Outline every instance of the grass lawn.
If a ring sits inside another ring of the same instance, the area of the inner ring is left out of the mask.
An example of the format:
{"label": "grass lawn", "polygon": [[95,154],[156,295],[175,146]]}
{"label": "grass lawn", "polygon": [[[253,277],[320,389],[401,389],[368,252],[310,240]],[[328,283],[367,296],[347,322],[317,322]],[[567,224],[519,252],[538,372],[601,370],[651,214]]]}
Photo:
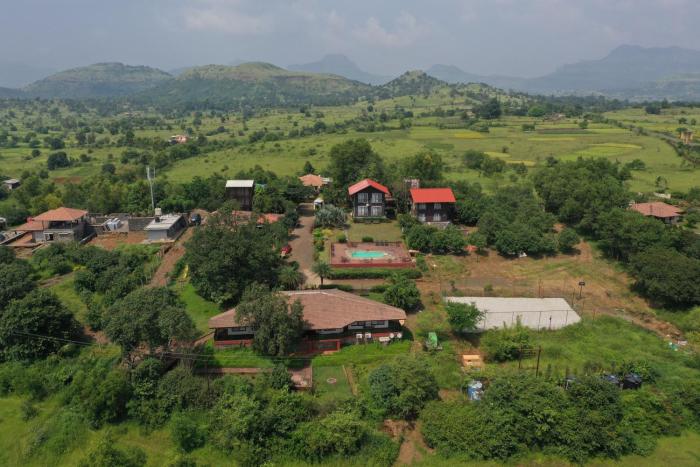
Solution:
{"label": "grass lawn", "polygon": [[336,401],[345,400],[353,397],[353,395],[342,365],[336,366],[322,366],[318,367],[314,366],[313,371],[313,380],[315,395],[322,401]]}
{"label": "grass lawn", "polygon": [[54,292],[65,306],[75,315],[76,319],[82,323],[86,321],[87,307],[75,290],[74,285],[74,278],[72,273],[63,277],[61,281],[51,286],[50,290]]}
{"label": "grass lawn", "polygon": [[[211,367],[253,368],[270,368],[274,366],[274,362],[272,358],[265,357],[255,353],[252,349],[246,348],[231,347],[218,349],[214,347],[211,341],[208,341],[203,350],[203,354],[212,356],[208,364]],[[204,362],[198,362],[196,366],[204,367]]]}
{"label": "grass lawn", "polygon": [[406,354],[410,351],[411,342],[407,340],[393,343],[386,346],[379,343],[352,345],[344,347],[339,351],[332,354],[318,356],[313,359],[313,364],[314,368],[326,366],[334,366],[354,364],[361,365],[380,363],[402,354]]}
{"label": "grass lawn", "polygon": [[173,287],[178,296],[184,302],[188,314],[192,319],[197,329],[201,334],[205,334],[209,332],[208,321],[211,317],[221,312],[218,305],[203,298],[197,294],[193,286],[188,282],[184,284],[177,284]]}
{"label": "grass lawn", "polygon": [[368,224],[356,222],[351,222],[348,229],[348,239],[354,242],[358,242],[362,241],[363,237],[372,237],[376,241],[401,241],[401,229],[396,221],[373,224]]}

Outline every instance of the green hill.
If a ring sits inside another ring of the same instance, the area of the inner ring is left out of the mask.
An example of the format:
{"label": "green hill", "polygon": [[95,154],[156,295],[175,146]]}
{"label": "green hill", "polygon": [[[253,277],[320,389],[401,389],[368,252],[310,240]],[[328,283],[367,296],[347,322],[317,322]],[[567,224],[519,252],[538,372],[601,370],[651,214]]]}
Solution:
{"label": "green hill", "polygon": [[393,97],[407,95],[427,95],[449,86],[447,83],[431,76],[420,70],[414,70],[405,73],[391,81],[379,87],[381,93]]}
{"label": "green hill", "polygon": [[120,63],[100,63],[62,71],[28,85],[24,89],[27,95],[34,97],[57,98],[79,98],[116,97],[137,93],[154,87],[159,84],[173,79],[171,75],[158,69],[145,66],[133,66]]}
{"label": "green hill", "polygon": [[254,62],[234,66],[212,65],[190,68],[172,80],[168,81],[153,89],[139,94],[138,98],[155,103],[170,105],[193,105],[199,107],[227,107],[232,105],[283,106],[307,104],[330,105],[349,103],[372,92],[371,86],[336,75],[289,71],[271,64]]}
{"label": "green hill", "polygon": [[17,89],[10,88],[4,87],[0,87],[0,98],[16,98],[25,97],[23,92],[21,90]]}

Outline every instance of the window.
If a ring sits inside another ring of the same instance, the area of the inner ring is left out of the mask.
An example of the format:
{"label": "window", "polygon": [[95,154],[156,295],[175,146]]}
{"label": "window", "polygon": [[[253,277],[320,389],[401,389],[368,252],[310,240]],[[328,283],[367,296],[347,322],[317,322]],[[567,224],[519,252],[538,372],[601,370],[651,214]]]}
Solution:
{"label": "window", "polygon": [[54,241],[54,234],[52,233],[44,233],[44,237],[45,241],[50,242],[50,241]]}
{"label": "window", "polygon": [[433,221],[436,222],[440,222],[442,219],[441,213],[439,212],[435,212],[433,216]]}
{"label": "window", "polygon": [[382,206],[371,206],[371,213],[373,217],[379,217],[383,215],[383,210]]}
{"label": "window", "polygon": [[418,210],[420,211],[424,211],[426,209],[426,205],[423,203],[419,203],[418,206]]}
{"label": "window", "polygon": [[371,323],[373,328],[384,328],[388,327],[388,321],[386,320],[380,320],[376,321],[372,321]]}
{"label": "window", "polygon": [[336,329],[326,329],[318,330],[317,333],[320,334],[337,334],[342,333],[343,329],[342,328],[338,328]]}
{"label": "window", "polygon": [[441,208],[441,203],[434,203],[434,210],[440,210]]}
{"label": "window", "polygon": [[382,203],[382,194],[380,193],[372,193],[372,203]]}
{"label": "window", "polygon": [[361,203],[368,203],[368,193],[359,193],[358,196],[358,202]]}
{"label": "window", "polygon": [[357,214],[355,214],[359,217],[366,217],[369,215],[369,211],[367,206],[357,206]]}
{"label": "window", "polygon": [[418,216],[418,220],[421,222],[425,222],[426,221],[426,217],[425,213],[420,213]]}

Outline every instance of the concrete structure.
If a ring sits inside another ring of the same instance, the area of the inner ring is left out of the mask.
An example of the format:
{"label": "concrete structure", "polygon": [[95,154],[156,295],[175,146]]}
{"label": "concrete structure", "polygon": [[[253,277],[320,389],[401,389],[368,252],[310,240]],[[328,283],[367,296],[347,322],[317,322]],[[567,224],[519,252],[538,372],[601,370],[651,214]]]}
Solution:
{"label": "concrete structure", "polygon": [[185,218],[181,215],[177,214],[169,214],[162,216],[156,216],[145,228],[148,241],[155,242],[168,241],[175,240],[187,225]]}
{"label": "concrete structure", "polygon": [[348,193],[352,202],[352,216],[357,219],[362,218],[382,218],[386,217],[386,202],[390,195],[388,188],[370,179],[365,179],[356,183],[348,188]]}
{"label": "concrete structure", "polygon": [[226,188],[226,194],[227,198],[238,202],[242,211],[251,211],[252,207],[255,183],[254,180],[227,180],[225,188]]}
{"label": "concrete structure", "polygon": [[13,190],[18,188],[21,184],[20,180],[16,179],[7,179],[2,182],[5,187],[9,190]]}
{"label": "concrete structure", "polygon": [[482,331],[501,328],[505,326],[514,326],[519,319],[523,326],[537,330],[552,330],[562,328],[580,321],[580,317],[563,298],[511,298],[489,297],[445,297],[446,302],[472,304],[485,314],[477,326],[477,330]]}
{"label": "concrete structure", "polygon": [[634,210],[646,216],[658,219],[669,225],[676,225],[681,219],[681,211],[676,207],[663,202],[651,202],[649,203],[635,203],[630,205],[630,209]]}
{"label": "concrete structure", "polygon": [[410,190],[411,208],[411,214],[423,223],[449,223],[452,218],[456,201],[454,194],[450,188],[413,188]]}
{"label": "concrete structure", "polygon": [[91,230],[88,223],[87,216],[88,212],[84,210],[61,207],[43,213],[33,218],[29,218],[26,223],[16,228],[15,231],[22,232],[31,233],[32,238],[32,242],[36,244],[41,243],[81,241],[91,235]]}
{"label": "concrete structure", "polygon": [[[296,352],[303,353],[334,351],[339,350],[343,345],[361,342],[384,342],[402,338],[402,327],[406,318],[405,312],[398,308],[336,289],[312,290],[282,292],[286,297],[290,305],[298,300],[303,307],[304,335]],[[209,327],[214,330],[214,346],[251,346],[255,331],[254,327],[238,320],[235,308],[210,318]]]}
{"label": "concrete structure", "polygon": [[174,135],[170,137],[170,143],[173,144],[184,144],[188,142],[189,141],[189,137],[185,135]]}

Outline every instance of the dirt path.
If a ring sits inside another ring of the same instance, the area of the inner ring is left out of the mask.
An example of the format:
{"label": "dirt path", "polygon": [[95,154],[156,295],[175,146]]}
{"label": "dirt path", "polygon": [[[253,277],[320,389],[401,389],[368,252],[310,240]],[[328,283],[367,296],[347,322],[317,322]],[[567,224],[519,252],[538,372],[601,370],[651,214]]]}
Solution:
{"label": "dirt path", "polygon": [[397,466],[410,465],[416,462],[423,460],[425,454],[434,452],[425,443],[420,432],[420,424],[408,422],[401,420],[385,420],[383,426],[383,430],[395,440],[402,440],[398,457],[394,465]]}
{"label": "dirt path", "polygon": [[149,286],[158,287],[167,286],[169,279],[169,275],[178,261],[185,253],[185,248],[184,244],[193,234],[195,228],[187,228],[183,234],[177,239],[171,247],[164,255],[158,268],[152,278]]}
{"label": "dirt path", "polygon": [[312,229],[314,221],[314,216],[313,205],[309,203],[302,203],[299,207],[300,214],[298,226],[293,230],[289,244],[292,248],[292,252],[289,259],[295,261],[299,264],[299,269],[305,276],[307,286],[320,285],[320,278],[312,271],[314,250]]}

